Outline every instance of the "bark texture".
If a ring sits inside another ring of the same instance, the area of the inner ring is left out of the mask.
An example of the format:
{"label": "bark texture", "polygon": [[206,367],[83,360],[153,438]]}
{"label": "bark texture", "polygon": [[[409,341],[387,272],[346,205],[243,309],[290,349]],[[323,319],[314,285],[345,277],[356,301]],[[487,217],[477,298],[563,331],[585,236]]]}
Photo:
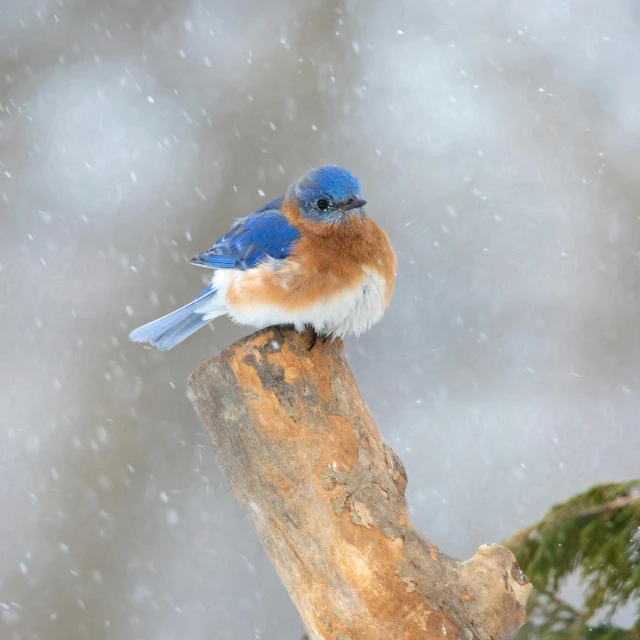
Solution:
{"label": "bark texture", "polygon": [[319,343],[309,352],[310,337],[282,327],[270,327],[235,343],[191,373],[188,390],[224,471],[293,600],[312,640],[424,640],[447,638],[499,640],[514,637],[525,618],[525,606],[531,587],[511,552],[497,545],[482,545],[472,559],[460,563],[449,558],[414,529],[408,517],[405,496],[407,477],[403,464],[394,451],[382,441],[345,358],[342,341]]}

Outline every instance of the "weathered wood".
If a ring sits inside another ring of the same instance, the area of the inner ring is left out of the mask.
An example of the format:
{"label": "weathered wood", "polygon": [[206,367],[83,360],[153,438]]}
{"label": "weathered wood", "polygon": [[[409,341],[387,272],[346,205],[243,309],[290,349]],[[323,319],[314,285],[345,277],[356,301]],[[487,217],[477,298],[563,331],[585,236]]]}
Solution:
{"label": "weathered wood", "polygon": [[524,620],[526,602],[531,588],[510,551],[496,545],[480,547],[474,557],[464,563],[451,560],[417,532],[409,521],[404,494],[407,478],[403,464],[390,447],[383,443],[345,358],[341,340],[318,344],[309,352],[310,337],[288,328],[270,327],[237,342],[203,364],[190,376],[188,388],[197,411],[206,427],[223,470],[287,588],[312,640],[424,640],[450,638],[493,640],[512,638]]}

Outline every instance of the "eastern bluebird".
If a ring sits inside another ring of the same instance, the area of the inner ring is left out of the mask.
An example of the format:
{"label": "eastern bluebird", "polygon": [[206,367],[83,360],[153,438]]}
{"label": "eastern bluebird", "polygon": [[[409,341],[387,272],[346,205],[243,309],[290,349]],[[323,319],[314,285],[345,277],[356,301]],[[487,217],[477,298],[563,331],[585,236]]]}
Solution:
{"label": "eastern bluebird", "polygon": [[226,314],[239,324],[263,327],[276,324],[292,324],[301,333],[309,324],[313,331],[313,346],[316,337],[359,335],[380,320],[390,301],[394,287],[396,259],[386,234],[366,215],[358,181],[349,171],[337,166],[325,166],[311,170],[291,185],[285,195],[269,202],[247,217],[238,219],[227,234],[220,238],[210,250],[192,259],[193,264],[215,270],[210,283],[190,304],[131,332],[131,341],[148,342],[162,350],[169,349],[218,316]]}

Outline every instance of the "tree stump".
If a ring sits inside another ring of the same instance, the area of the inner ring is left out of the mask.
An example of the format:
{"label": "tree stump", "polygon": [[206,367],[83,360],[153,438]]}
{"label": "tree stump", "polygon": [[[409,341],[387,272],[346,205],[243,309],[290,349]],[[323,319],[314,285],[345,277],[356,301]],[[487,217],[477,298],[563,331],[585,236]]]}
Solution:
{"label": "tree stump", "polygon": [[405,496],[407,476],[400,458],[382,441],[347,363],[341,340],[319,342],[309,352],[310,336],[286,327],[270,327],[240,340],[200,366],[189,378],[188,389],[195,407],[208,432],[220,464],[296,606],[311,640],[426,640],[448,638],[491,640],[513,638],[525,619],[525,606],[531,587],[511,552],[497,545],[483,545],[466,563],[450,559],[414,529],[408,517]]}

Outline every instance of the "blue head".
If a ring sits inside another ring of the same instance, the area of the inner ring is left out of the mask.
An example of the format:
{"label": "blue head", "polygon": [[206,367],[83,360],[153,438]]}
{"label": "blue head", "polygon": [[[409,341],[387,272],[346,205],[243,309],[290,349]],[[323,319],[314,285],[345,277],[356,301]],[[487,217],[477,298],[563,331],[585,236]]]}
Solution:
{"label": "blue head", "polygon": [[309,170],[305,175],[292,185],[290,193],[298,202],[300,212],[303,217],[311,221],[327,223],[337,223],[354,214],[363,214],[362,208],[367,202],[360,197],[360,186],[356,178],[346,169],[334,165],[330,165]]}

